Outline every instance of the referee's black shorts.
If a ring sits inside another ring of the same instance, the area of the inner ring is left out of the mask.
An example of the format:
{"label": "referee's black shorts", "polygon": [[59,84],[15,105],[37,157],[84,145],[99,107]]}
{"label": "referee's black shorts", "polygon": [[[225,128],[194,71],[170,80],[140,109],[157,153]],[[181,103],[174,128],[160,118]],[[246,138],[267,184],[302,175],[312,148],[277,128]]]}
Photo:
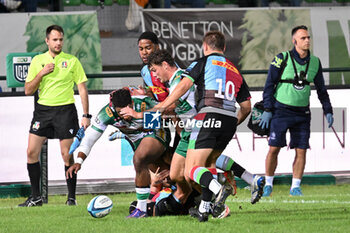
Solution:
{"label": "referee's black shorts", "polygon": [[73,138],[79,128],[77,112],[76,108],[74,104],[65,105],[61,106],[47,106],[36,104],[29,132],[38,136],[46,137],[52,139],[66,139]]}

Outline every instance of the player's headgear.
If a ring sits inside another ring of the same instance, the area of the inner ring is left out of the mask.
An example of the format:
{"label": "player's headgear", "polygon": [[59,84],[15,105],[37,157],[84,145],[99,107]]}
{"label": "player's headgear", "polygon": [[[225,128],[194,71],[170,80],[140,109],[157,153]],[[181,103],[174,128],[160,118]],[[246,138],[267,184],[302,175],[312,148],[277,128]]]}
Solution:
{"label": "player's headgear", "polygon": [[152,32],[148,31],[144,32],[140,35],[140,36],[138,40],[138,42],[143,39],[145,39],[149,40],[153,43],[155,44],[159,44],[158,38],[156,34]]}

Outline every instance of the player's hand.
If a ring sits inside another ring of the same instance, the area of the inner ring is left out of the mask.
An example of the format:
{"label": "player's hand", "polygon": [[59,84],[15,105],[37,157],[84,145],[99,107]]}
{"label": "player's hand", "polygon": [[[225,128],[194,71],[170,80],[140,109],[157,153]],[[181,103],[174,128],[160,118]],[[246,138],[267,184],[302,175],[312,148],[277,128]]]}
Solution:
{"label": "player's hand", "polygon": [[333,115],[332,113],[328,113],[327,112],[326,117],[328,124],[328,128],[331,128],[333,124],[334,120]]}
{"label": "player's hand", "polygon": [[146,95],[146,91],[142,86],[138,86],[138,88],[129,87],[131,88],[129,88],[131,96],[144,95]]}
{"label": "player's hand", "polygon": [[120,112],[119,113],[120,116],[124,118],[127,117],[139,118],[143,118],[143,117],[142,113],[140,113],[136,112],[132,107],[131,109],[128,105],[127,107],[122,108]]}
{"label": "player's hand", "polygon": [[259,125],[262,129],[267,128],[265,129],[269,128],[269,123],[272,117],[272,112],[268,112],[264,111],[260,118],[259,117],[260,121]]}
{"label": "player's hand", "polygon": [[168,186],[167,181],[168,183],[169,171],[170,170],[161,170],[163,171],[159,172],[160,169],[159,166],[154,174],[151,170],[150,172],[151,180],[151,189],[156,190],[157,190],[158,193],[164,186]]}
{"label": "player's hand", "polygon": [[155,110],[159,110],[161,113],[165,111],[166,109],[163,108],[163,102],[165,101],[159,103],[152,108]]}
{"label": "player's hand", "polygon": [[73,164],[66,172],[66,179],[68,179],[73,177],[73,171],[76,175],[78,172],[81,168],[81,164],[77,163]]}
{"label": "player's hand", "polygon": [[44,76],[54,71],[55,65],[54,63],[48,63],[50,64],[46,64],[42,70],[42,72],[41,70],[43,76]]}
{"label": "player's hand", "polygon": [[82,117],[81,124],[82,128],[83,126],[85,131],[87,127],[90,126],[91,122],[91,119],[84,117]]}
{"label": "player's hand", "polygon": [[170,171],[166,169],[159,172],[160,169],[159,166],[155,173],[151,173],[151,185],[153,186],[157,186],[168,182],[169,173]]}

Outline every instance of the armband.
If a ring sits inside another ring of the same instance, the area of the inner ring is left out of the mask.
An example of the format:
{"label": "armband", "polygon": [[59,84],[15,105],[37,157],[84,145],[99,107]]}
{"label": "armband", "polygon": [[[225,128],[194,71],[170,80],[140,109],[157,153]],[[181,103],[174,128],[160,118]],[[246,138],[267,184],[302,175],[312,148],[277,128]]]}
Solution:
{"label": "armband", "polygon": [[82,164],[84,161],[84,159],[80,157],[77,157],[75,164],[76,163]]}

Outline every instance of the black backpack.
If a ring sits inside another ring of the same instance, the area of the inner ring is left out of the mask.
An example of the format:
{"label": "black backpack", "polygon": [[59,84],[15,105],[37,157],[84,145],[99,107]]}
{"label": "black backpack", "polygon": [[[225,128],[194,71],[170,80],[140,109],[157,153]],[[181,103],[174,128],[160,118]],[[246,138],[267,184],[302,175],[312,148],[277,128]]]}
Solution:
{"label": "black backpack", "polygon": [[264,112],[264,108],[263,101],[258,101],[260,102],[255,103],[252,109],[251,115],[248,124],[248,128],[250,129],[256,134],[261,136],[265,136],[269,135],[270,128],[266,128],[262,129],[259,125],[259,124],[261,120],[259,119],[263,113]]}
{"label": "black backpack", "polygon": [[[259,119],[263,113],[264,111],[264,109],[263,100],[260,101],[254,104],[247,127],[252,130],[255,134],[262,136],[268,136],[269,134],[270,129],[269,128],[265,128],[263,129],[259,126],[260,120]],[[281,64],[280,72],[279,75],[279,79],[281,79],[281,77],[286,66],[288,58],[288,53],[287,53]],[[276,90],[277,85],[276,83],[275,90]]]}

